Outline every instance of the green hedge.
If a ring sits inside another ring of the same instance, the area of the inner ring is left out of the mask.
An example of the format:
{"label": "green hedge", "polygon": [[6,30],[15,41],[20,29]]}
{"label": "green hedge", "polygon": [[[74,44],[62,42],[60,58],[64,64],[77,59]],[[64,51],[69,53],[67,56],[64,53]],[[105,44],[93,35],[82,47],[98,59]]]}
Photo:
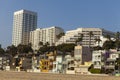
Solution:
{"label": "green hedge", "polygon": [[101,70],[99,69],[90,68],[92,69],[88,70],[92,73],[101,73]]}

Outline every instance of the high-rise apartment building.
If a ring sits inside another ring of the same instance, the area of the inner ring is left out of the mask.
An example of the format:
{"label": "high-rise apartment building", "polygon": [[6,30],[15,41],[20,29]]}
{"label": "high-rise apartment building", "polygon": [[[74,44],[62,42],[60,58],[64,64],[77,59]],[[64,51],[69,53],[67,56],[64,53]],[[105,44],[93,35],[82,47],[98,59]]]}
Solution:
{"label": "high-rise apartment building", "polygon": [[32,31],[36,29],[37,27],[37,13],[35,12],[30,11],[26,10],[22,10],[14,12],[13,27],[12,42],[12,44],[16,46],[20,44],[28,45],[27,44],[29,43],[29,39],[30,31]]}
{"label": "high-rise apartment building", "polygon": [[58,40],[57,35],[59,35],[59,34],[64,32],[62,28],[54,26],[51,27],[47,28],[43,28],[41,29],[42,28],[38,29],[35,30],[30,32],[30,43],[31,43],[34,50],[36,50],[40,48],[40,45],[39,45],[41,41],[43,44],[43,45],[48,42],[50,46],[55,45],[55,44]]}

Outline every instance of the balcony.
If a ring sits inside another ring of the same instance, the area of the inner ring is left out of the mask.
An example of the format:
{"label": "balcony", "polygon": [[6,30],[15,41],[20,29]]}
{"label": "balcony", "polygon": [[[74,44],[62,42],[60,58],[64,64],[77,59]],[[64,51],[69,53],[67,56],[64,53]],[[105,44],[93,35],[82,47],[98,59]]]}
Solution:
{"label": "balcony", "polygon": [[115,65],[105,65],[105,69],[114,69],[115,67]]}

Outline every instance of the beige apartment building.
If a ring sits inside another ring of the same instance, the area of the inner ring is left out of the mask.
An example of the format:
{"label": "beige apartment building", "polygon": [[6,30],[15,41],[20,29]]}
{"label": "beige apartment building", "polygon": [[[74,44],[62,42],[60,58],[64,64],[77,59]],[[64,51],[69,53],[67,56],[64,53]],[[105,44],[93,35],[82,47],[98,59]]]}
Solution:
{"label": "beige apartment building", "polygon": [[56,41],[58,41],[57,35],[59,35],[59,34],[64,32],[62,28],[54,26],[47,28],[40,28],[30,32],[30,43],[32,44],[32,48],[35,50],[39,49],[40,47],[39,43],[42,42],[43,44],[43,45],[48,42],[50,46],[51,46],[55,45]]}
{"label": "beige apartment building", "polygon": [[91,41],[90,45],[93,46],[94,46],[96,41],[94,41],[102,36],[104,37],[106,35],[110,35],[112,38],[114,36],[114,32],[109,31],[104,29],[98,28],[78,28],[75,30],[71,30],[66,32],[66,34],[59,39],[56,43],[56,45],[58,45],[64,43],[75,43],[77,38],[81,36],[82,33],[83,35],[83,39],[81,44],[84,46],[89,46],[89,41],[90,43],[89,39],[90,41],[89,32],[91,32],[94,34],[91,36]]}

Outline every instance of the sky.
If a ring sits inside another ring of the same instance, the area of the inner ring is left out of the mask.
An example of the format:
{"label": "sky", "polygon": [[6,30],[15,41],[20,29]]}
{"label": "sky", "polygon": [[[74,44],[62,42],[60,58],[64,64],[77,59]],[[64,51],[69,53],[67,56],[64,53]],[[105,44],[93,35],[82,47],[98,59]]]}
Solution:
{"label": "sky", "polygon": [[13,20],[13,14],[14,12],[19,10],[24,9],[37,12],[38,14],[38,25],[37,23],[38,28],[43,28],[53,26],[58,26],[62,28],[66,31],[75,29],[79,27],[97,27],[106,29],[112,31],[117,32],[115,31],[120,31],[120,0],[0,0],[0,44],[2,44],[2,47],[6,47],[12,43],[12,38]]}

